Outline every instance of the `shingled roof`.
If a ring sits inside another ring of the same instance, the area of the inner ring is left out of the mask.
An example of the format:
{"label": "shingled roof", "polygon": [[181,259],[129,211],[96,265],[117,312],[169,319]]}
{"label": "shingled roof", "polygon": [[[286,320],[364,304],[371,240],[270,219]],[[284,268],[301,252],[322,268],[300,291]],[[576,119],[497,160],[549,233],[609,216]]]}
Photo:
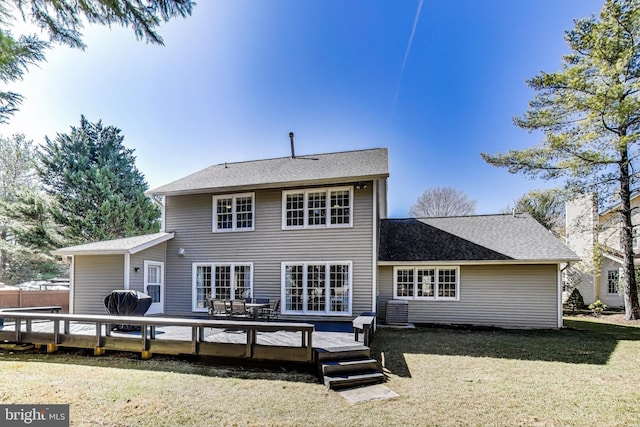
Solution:
{"label": "shingled roof", "polygon": [[326,184],[331,183],[343,183],[347,181],[358,181],[389,177],[387,148],[373,149],[312,155],[308,155],[214,165],[175,181],[148,191],[152,195],[164,195],[193,194],[211,192],[239,191],[248,189],[275,188],[286,186]]}
{"label": "shingled roof", "polygon": [[63,248],[53,251],[55,255],[63,256],[72,255],[97,255],[120,254],[128,253],[133,254],[171,239],[174,237],[174,233],[161,232],[157,233],[139,236],[117,239],[79,245]]}
{"label": "shingled roof", "polygon": [[488,215],[416,219],[387,219],[381,221],[379,251],[378,256],[379,262],[505,262],[563,262],[580,259],[566,245],[536,221],[528,214],[503,214],[499,215]]}

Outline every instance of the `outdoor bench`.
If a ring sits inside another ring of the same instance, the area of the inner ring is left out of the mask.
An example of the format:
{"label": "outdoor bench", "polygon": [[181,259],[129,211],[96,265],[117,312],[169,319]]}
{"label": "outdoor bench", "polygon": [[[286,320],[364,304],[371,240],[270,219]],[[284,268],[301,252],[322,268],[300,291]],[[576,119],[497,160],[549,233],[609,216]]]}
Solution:
{"label": "outdoor bench", "polygon": [[371,315],[361,315],[356,317],[352,322],[355,337],[355,341],[358,341],[360,332],[363,332],[364,344],[365,346],[369,346],[369,344],[372,338],[375,326],[375,316]]}

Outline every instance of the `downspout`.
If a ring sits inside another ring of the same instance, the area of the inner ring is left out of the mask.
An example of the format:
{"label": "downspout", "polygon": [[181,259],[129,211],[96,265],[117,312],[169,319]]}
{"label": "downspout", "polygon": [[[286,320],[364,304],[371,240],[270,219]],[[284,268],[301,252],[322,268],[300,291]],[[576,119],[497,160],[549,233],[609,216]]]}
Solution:
{"label": "downspout", "polygon": [[130,252],[129,254],[128,252],[124,254],[124,289],[129,291],[130,287]]}
{"label": "downspout", "polygon": [[69,313],[74,315],[74,301],[75,279],[75,257],[76,256],[72,255],[65,258],[68,260],[69,264],[70,273],[69,277],[70,281],[69,292]]}
{"label": "downspout", "polygon": [[378,244],[377,239],[378,217],[378,207],[377,205],[378,199],[377,195],[378,187],[377,179],[376,181],[374,178],[372,188],[373,215],[372,226],[372,276],[372,301],[371,312],[377,313],[377,263]]}
{"label": "downspout", "polygon": [[562,277],[562,273],[570,267],[571,262],[569,260],[564,267],[560,269],[560,264],[557,264],[558,278],[558,314],[557,321],[558,327],[560,330],[563,326],[563,321],[562,298],[563,284]]}

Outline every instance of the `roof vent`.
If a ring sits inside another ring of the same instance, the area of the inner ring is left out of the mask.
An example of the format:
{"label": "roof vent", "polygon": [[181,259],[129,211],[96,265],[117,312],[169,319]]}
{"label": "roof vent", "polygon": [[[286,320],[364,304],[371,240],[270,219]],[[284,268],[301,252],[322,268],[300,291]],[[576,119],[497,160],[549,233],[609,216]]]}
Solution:
{"label": "roof vent", "polygon": [[291,147],[291,158],[295,158],[294,140],[294,133],[292,132],[290,132],[289,135]]}

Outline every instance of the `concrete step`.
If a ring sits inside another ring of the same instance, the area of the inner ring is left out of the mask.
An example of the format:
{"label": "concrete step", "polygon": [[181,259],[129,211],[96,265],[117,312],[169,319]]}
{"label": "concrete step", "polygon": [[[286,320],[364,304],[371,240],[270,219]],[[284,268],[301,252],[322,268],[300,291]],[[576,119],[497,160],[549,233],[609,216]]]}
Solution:
{"label": "concrete step", "polygon": [[338,347],[334,347],[321,349],[317,349],[317,361],[322,362],[332,360],[345,360],[363,358],[370,358],[370,348],[363,345],[357,345],[359,346]]}
{"label": "concrete step", "polygon": [[331,360],[322,362],[321,370],[322,376],[346,374],[360,372],[377,371],[377,360],[369,358],[363,358],[365,359],[345,360]]}
{"label": "concrete step", "polygon": [[334,390],[376,384],[384,382],[384,375],[381,373],[376,371],[374,372],[370,372],[346,375],[342,375],[324,376],[324,384],[331,389]]}

